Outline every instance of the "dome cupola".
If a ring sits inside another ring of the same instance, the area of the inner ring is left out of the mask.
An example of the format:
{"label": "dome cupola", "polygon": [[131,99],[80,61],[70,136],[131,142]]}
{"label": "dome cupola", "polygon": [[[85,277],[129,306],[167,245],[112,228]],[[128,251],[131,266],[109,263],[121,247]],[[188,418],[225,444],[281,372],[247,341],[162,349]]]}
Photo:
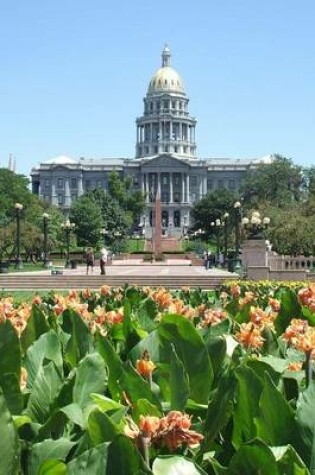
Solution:
{"label": "dome cupola", "polygon": [[144,114],[136,120],[137,128],[136,157],[139,158],[168,153],[182,157],[189,158],[196,158],[195,128],[196,124],[196,119],[190,116],[188,107],[189,99],[186,94],[183,82],[179,74],[171,66],[171,55],[170,50],[167,45],[163,48],[162,57],[162,64],[150,80],[148,89],[144,101]]}
{"label": "dome cupola", "polygon": [[163,48],[162,57],[162,66],[156,72],[151,79],[149,85],[148,90],[148,94],[164,92],[171,92],[176,93],[185,94],[184,85],[182,79],[175,69],[171,67],[171,55],[170,50],[167,45]]}

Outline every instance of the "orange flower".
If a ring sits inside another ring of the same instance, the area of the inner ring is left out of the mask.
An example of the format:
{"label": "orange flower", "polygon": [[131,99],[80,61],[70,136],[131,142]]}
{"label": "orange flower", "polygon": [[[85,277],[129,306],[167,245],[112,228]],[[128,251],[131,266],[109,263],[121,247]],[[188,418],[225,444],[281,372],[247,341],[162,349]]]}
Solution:
{"label": "orange flower", "polygon": [[247,348],[250,349],[257,349],[262,347],[265,339],[261,336],[260,329],[252,323],[242,323],[240,327],[240,332],[236,333],[235,338]]}
{"label": "orange flower", "polygon": [[158,417],[150,416],[143,417],[141,414],[139,423],[139,427],[144,437],[149,437],[151,438],[153,434],[157,431],[160,425],[160,420]]}
{"label": "orange flower", "polygon": [[239,285],[234,285],[231,289],[231,293],[233,298],[236,299],[240,297],[241,293],[241,289]]}
{"label": "orange flower", "polygon": [[183,444],[190,446],[198,444],[202,441],[203,436],[195,431],[190,430],[191,424],[190,418],[187,414],[176,411],[172,411],[162,418],[151,416],[140,416],[140,420],[139,424],[140,430],[135,425],[132,421],[128,421],[128,425],[125,429],[125,435],[132,438],[146,437],[155,447],[161,447],[165,446],[170,452],[174,451]]}
{"label": "orange flower", "polygon": [[200,324],[201,327],[206,327],[219,324],[221,321],[227,318],[227,316],[226,312],[222,310],[208,309],[204,311],[204,314],[203,319]]}
{"label": "orange flower", "polygon": [[23,367],[21,367],[20,380],[20,386],[21,390],[24,390],[26,388],[27,384],[27,379],[28,375],[27,370]]}
{"label": "orange flower", "polygon": [[148,350],[144,350],[143,354],[141,359],[137,360],[136,364],[136,368],[139,374],[147,378],[150,377],[156,366],[150,359],[150,356]]}
{"label": "orange flower", "polygon": [[287,368],[290,371],[298,371],[302,370],[302,362],[293,362],[289,363],[289,364]]}
{"label": "orange flower", "polygon": [[103,285],[100,290],[101,296],[108,296],[110,294],[110,290],[111,290],[110,286],[106,285]]}
{"label": "orange flower", "polygon": [[269,305],[274,312],[279,312],[281,307],[281,303],[276,299],[270,297],[268,303],[269,301]]}
{"label": "orange flower", "polygon": [[240,306],[243,307],[248,304],[251,303],[255,302],[257,299],[256,295],[252,292],[250,291],[246,291],[245,294],[244,298],[240,299],[239,302]]}
{"label": "orange flower", "polygon": [[33,298],[33,299],[32,303],[36,305],[40,305],[42,303],[42,299],[39,295],[35,295]]}

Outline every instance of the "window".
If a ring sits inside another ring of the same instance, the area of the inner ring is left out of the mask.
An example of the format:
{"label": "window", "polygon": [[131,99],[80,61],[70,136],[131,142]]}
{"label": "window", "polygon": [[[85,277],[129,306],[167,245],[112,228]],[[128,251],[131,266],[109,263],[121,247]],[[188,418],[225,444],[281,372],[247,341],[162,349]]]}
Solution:
{"label": "window", "polygon": [[168,185],[168,176],[166,175],[162,175],[162,185]]}
{"label": "window", "polygon": [[169,147],[168,146],[164,146],[164,152],[169,152]]}
{"label": "window", "polygon": [[213,190],[213,180],[209,179],[207,181],[207,189],[209,190]]}
{"label": "window", "polygon": [[220,189],[224,188],[224,180],[220,179],[218,181],[218,189]]}
{"label": "window", "polygon": [[230,190],[234,190],[235,188],[235,181],[234,179],[230,179],[229,182],[229,188]]}
{"label": "window", "polygon": [[154,146],[154,154],[157,154],[158,152],[158,147],[156,146]]}
{"label": "window", "polygon": [[172,108],[175,109],[176,107],[176,102],[174,101],[172,101]]}
{"label": "window", "polygon": [[178,151],[178,147],[176,146],[174,146],[174,152],[177,153]]}
{"label": "window", "polygon": [[96,187],[98,188],[102,188],[102,180],[98,179],[96,182]]}
{"label": "window", "polygon": [[58,178],[57,183],[57,188],[59,189],[63,189],[64,187],[64,182],[63,178]]}
{"label": "window", "polygon": [[191,186],[196,187],[197,185],[197,177],[195,176],[191,176]]}
{"label": "window", "polygon": [[179,203],[180,201],[180,195],[177,191],[175,194],[174,192],[174,202]]}
{"label": "window", "polygon": [[71,178],[71,182],[70,183],[71,189],[76,189],[77,187],[77,179],[75,178]]}
{"label": "window", "polygon": [[91,188],[91,181],[89,180],[85,180],[85,189],[88,190]]}
{"label": "window", "polygon": [[64,197],[63,194],[58,194],[58,205],[63,205],[64,201]]}
{"label": "window", "polygon": [[180,180],[178,175],[175,175],[174,178],[174,183],[175,185],[179,185],[180,181],[178,180]]}
{"label": "window", "polygon": [[187,146],[184,146],[183,149],[183,153],[186,154],[187,152]]}
{"label": "window", "polygon": [[49,178],[45,178],[45,188],[49,188],[50,186],[50,179]]}
{"label": "window", "polygon": [[145,148],[145,154],[148,155],[149,153],[149,148],[147,145]]}
{"label": "window", "polygon": [[168,203],[169,201],[169,193],[165,192],[163,192],[162,195],[162,202],[164,203]]}
{"label": "window", "polygon": [[77,200],[77,194],[76,193],[72,193],[71,196],[71,202],[73,202]]}

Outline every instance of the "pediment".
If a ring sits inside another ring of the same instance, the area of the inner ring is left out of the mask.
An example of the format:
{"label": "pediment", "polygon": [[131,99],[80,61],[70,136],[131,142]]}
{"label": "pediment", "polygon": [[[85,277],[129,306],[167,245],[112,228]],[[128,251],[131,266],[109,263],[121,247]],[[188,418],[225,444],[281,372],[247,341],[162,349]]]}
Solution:
{"label": "pediment", "polygon": [[149,159],[146,159],[144,163],[142,163],[142,168],[154,169],[158,169],[159,171],[163,171],[171,168],[174,169],[181,169],[181,170],[189,168],[189,164],[184,160],[168,155],[160,155]]}

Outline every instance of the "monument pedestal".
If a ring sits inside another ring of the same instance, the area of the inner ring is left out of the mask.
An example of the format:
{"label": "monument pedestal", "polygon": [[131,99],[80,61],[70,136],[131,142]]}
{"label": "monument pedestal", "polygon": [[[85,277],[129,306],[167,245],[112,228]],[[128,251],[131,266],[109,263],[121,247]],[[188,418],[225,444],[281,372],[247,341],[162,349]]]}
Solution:
{"label": "monument pedestal", "polygon": [[241,255],[242,265],[246,268],[247,272],[247,278],[255,280],[262,280],[269,279],[269,273],[270,269],[268,265],[268,252],[267,245],[264,239],[248,239],[242,244],[241,249]]}

